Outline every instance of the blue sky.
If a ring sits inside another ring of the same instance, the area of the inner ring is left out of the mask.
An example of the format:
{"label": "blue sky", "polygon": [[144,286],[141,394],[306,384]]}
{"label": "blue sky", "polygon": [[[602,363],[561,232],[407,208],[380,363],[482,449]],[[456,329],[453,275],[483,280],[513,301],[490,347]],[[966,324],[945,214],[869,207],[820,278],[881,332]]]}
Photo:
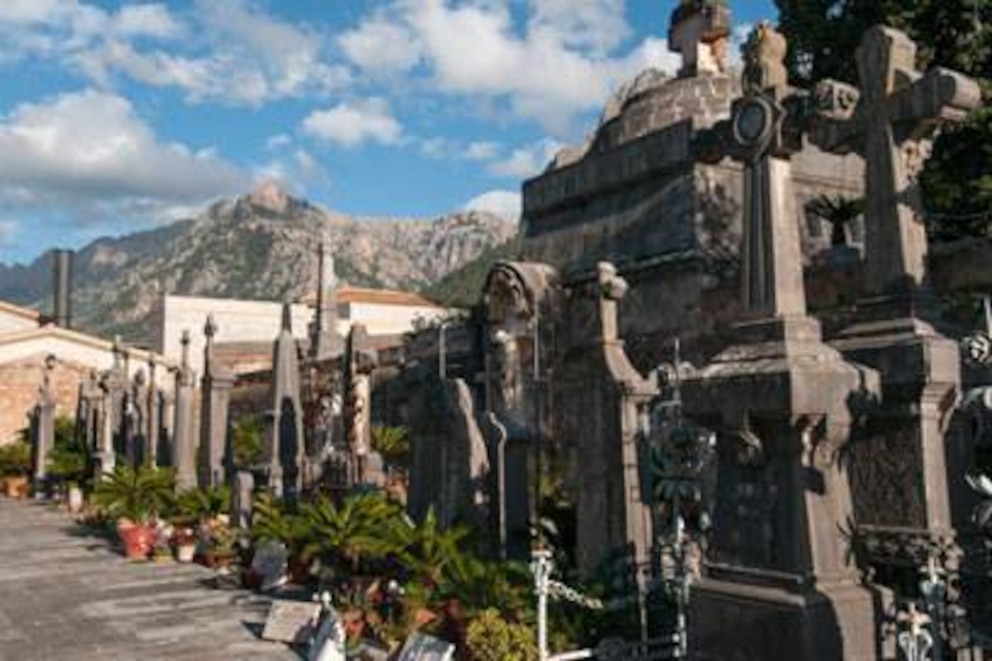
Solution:
{"label": "blue sky", "polygon": [[[649,66],[672,70],[679,60],[664,41],[675,0],[187,0],[155,3],[96,0],[1,0],[0,5],[0,263],[24,262],[55,246],[78,247],[98,236],[127,233],[191,214],[213,199],[245,192],[262,180],[275,179],[288,189],[326,207],[354,215],[429,217],[469,207],[511,212],[518,207],[521,181],[537,173],[558,147],[583,140],[615,86]],[[776,17],[771,0],[731,3],[738,34],[760,19]]]}

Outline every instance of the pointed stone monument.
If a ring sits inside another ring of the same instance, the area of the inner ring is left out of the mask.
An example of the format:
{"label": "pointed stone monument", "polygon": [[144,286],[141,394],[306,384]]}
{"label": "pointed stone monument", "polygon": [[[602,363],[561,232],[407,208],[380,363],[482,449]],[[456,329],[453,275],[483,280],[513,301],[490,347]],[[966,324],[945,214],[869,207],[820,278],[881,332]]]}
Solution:
{"label": "pointed stone monument", "polygon": [[204,352],[204,372],[201,390],[200,445],[201,449],[199,456],[200,461],[199,482],[201,487],[209,487],[227,483],[230,477],[228,464],[230,435],[228,426],[229,416],[230,394],[234,384],[234,372],[215,356],[214,339],[218,331],[218,327],[212,313],[207,318],[204,328],[206,340]]}
{"label": "pointed stone monument", "polygon": [[172,464],[176,472],[176,486],[179,491],[191,489],[197,487],[197,447],[195,429],[195,374],[189,363],[190,332],[184,329],[181,337],[182,351],[182,359],[176,379],[175,416],[173,443]]}
{"label": "pointed stone monument", "polygon": [[875,657],[874,610],[871,595],[859,585],[842,532],[852,517],[851,497],[840,451],[850,437],[852,421],[851,403],[877,390],[875,373],[851,366],[821,340],[819,323],[807,315],[790,158],[800,146],[801,104],[787,84],[784,63],[787,42],[766,23],[756,29],[745,47],[744,96],[733,105],[731,120],[712,129],[718,135],[701,137],[725,146],[725,154],[743,163],[745,187],[740,290],[745,319],[732,330],[736,341],[685,382],[685,414],[718,433],[718,485],[706,578],[694,587],[690,605],[690,644],[702,658],[867,659]]}
{"label": "pointed stone monument", "polygon": [[271,395],[272,409],[266,414],[266,457],[269,487],[276,496],[293,500],[299,497],[302,484],[303,463],[305,454],[303,420],[300,396],[300,371],[299,348],[292,334],[291,304],[285,302],[283,306],[281,330],[274,344]]}
{"label": "pointed stone monument", "polygon": [[343,350],[343,339],[337,329],[337,312],[336,293],[338,286],[333,257],[326,241],[321,241],[318,252],[318,286],[315,316],[311,332],[310,358],[314,361],[326,360],[340,354]]}

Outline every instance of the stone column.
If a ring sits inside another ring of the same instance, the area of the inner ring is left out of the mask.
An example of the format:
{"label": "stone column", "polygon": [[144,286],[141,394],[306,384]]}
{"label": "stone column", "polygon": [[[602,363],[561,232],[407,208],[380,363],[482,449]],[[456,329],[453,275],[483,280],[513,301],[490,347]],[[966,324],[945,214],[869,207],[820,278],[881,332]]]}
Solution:
{"label": "stone column", "polygon": [[51,382],[52,373],[58,361],[54,355],[48,355],[45,359],[42,384],[39,389],[39,400],[33,416],[34,446],[33,456],[34,460],[34,487],[36,494],[44,493],[47,477],[47,464],[50,453],[54,446],[55,436],[55,411],[56,401]]}
{"label": "stone column", "polygon": [[112,400],[110,393],[110,373],[104,373],[99,377],[98,390],[93,402],[95,439],[94,452],[94,480],[101,480],[105,475],[114,472],[116,457],[113,444],[113,418],[111,410]]}
{"label": "stone column", "polygon": [[182,362],[177,376],[175,406],[175,415],[172,464],[176,471],[176,481],[177,491],[197,487],[196,462],[197,451],[195,430],[195,375],[189,363],[189,353],[190,335],[188,331],[182,331]]}
{"label": "stone column", "polygon": [[234,376],[230,369],[220,363],[214,352],[214,337],[219,329],[211,313],[207,319],[204,329],[206,340],[204,363],[204,373],[201,389],[200,463],[199,480],[201,487],[214,486],[228,482],[226,459],[229,448],[229,432],[228,425],[230,392],[234,384]]}
{"label": "stone column", "polygon": [[149,382],[145,401],[146,421],[144,432],[145,441],[142,452],[145,465],[154,467],[158,465],[158,454],[161,425],[161,412],[160,394],[157,377],[157,364],[153,354],[149,354],[148,365]]}
{"label": "stone column", "polygon": [[580,573],[590,577],[608,561],[615,561],[610,570],[621,570],[643,588],[645,575],[627,568],[648,569],[654,544],[650,499],[641,481],[640,454],[640,412],[658,393],[656,386],[637,371],[628,358],[618,332],[618,304],[627,291],[627,283],[618,276],[614,265],[605,262],[598,264],[595,277],[570,291],[567,321],[569,357],[555,372],[555,437],[566,440],[571,447],[569,485],[575,499],[577,534],[576,559]]}

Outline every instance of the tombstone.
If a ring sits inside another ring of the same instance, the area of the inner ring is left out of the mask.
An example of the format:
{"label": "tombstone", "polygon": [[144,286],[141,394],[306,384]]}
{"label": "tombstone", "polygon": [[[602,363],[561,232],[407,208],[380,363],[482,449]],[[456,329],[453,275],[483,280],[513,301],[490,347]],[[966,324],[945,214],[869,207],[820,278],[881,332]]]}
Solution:
{"label": "tombstone", "polygon": [[219,329],[211,313],[207,318],[204,330],[206,341],[204,352],[204,372],[201,389],[200,450],[199,484],[202,488],[227,483],[230,470],[228,463],[234,459],[230,455],[229,407],[230,394],[234,384],[234,372],[215,357],[214,338]]}
{"label": "tombstone", "polygon": [[671,50],[682,55],[683,64],[678,73],[679,77],[694,77],[700,75],[722,73],[727,69],[726,50],[731,31],[730,11],[725,1],[717,0],[682,0],[672,15],[668,41]]}
{"label": "tombstone", "polygon": [[[567,344],[572,348],[555,374],[555,437],[569,441],[569,491],[574,494],[577,526],[576,559],[579,571],[587,577],[605,568],[608,562],[621,561],[624,571],[631,567],[646,568],[650,561],[653,537],[648,485],[642,485],[639,461],[640,420],[651,399],[658,395],[657,387],[637,371],[629,361],[618,333],[618,306],[627,289],[627,283],[618,276],[612,264],[600,263],[594,278],[575,286],[569,294],[569,305],[565,326],[568,330]],[[643,584],[643,575],[637,572],[637,579]]]}
{"label": "tombstone", "polygon": [[810,139],[827,153],[859,152],[866,159],[865,248],[865,296],[858,302],[856,319],[832,344],[849,359],[877,368],[882,380],[882,404],[872,412],[871,426],[852,448],[849,461],[858,532],[870,550],[870,563],[885,567],[894,584],[916,585],[915,569],[934,555],[953,573],[955,536],[950,511],[945,438],[961,385],[959,346],[932,327],[935,316],[926,267],[927,245],[919,175],[929,155],[931,139],[939,126],[959,122],[982,102],[978,84],[956,72],[936,67],[924,75],[916,70],[916,45],[908,36],[892,28],[878,26],[866,31],[856,57],[861,89],[827,80],[815,89],[817,110]]}
{"label": "tombstone", "polygon": [[368,347],[367,332],[362,324],[354,324],[347,338],[344,364],[345,372],[345,388],[344,411],[345,432],[351,461],[352,473],[350,480],[352,484],[368,484],[372,477],[368,464],[369,456],[372,451],[371,396],[371,375],[377,363],[376,354]]}
{"label": "tombstone", "polygon": [[[156,465],[161,466],[172,466],[173,456],[175,413],[175,386],[170,390],[166,388],[160,389],[158,393],[159,426],[156,456]],[[170,366],[169,371],[174,381],[178,380],[178,370]]]}
{"label": "tombstone", "polygon": [[261,591],[266,592],[273,590],[285,584],[287,579],[288,553],[286,546],[281,542],[274,540],[263,540],[256,545],[251,565],[251,571],[259,577],[260,583],[259,587]]}
{"label": "tombstone", "polygon": [[195,431],[195,374],[190,366],[189,357],[190,334],[188,330],[184,330],[181,337],[182,358],[176,381],[176,390],[174,410],[174,425],[171,463],[176,472],[176,486],[178,492],[197,487],[197,448]]}
{"label": "tombstone", "polygon": [[396,661],[450,661],[454,660],[455,646],[448,642],[429,635],[418,632],[414,632],[408,637],[399,654]]}
{"label": "tombstone", "polygon": [[698,656],[716,659],[749,658],[858,659],[875,658],[874,606],[870,593],[859,585],[843,532],[853,515],[848,482],[840,455],[853,426],[851,403],[877,395],[877,373],[845,363],[840,354],[822,342],[819,323],[806,313],[800,240],[796,223],[790,157],[799,148],[800,104],[787,84],[784,63],[787,42],[766,23],[755,29],[745,48],[744,96],[734,103],[731,119],[700,138],[722,146],[725,155],[743,162],[745,183],[744,225],[741,250],[741,300],[744,319],[732,329],[733,344],[684,382],[685,414],[717,432],[717,486],[706,578],[694,586],[690,602],[689,641]]}
{"label": "tombstone", "polygon": [[150,460],[148,446],[149,387],[144,370],[139,370],[135,374],[127,402],[128,415],[127,413],[128,426],[131,431],[128,435],[128,461],[131,466],[136,468],[147,464]]}
{"label": "tombstone", "polygon": [[158,465],[158,452],[162,418],[161,397],[157,377],[157,364],[153,354],[149,354],[148,361],[148,386],[145,399],[146,420],[143,432],[144,436],[144,443],[142,448],[143,465],[154,467]]}
{"label": "tombstone", "polygon": [[114,471],[116,459],[113,442],[113,424],[111,388],[109,372],[105,372],[99,377],[98,392],[94,397],[93,409],[95,413],[94,418],[94,428],[96,432],[94,451],[94,481],[98,481]]}
{"label": "tombstone", "polygon": [[84,446],[90,454],[94,452],[96,440],[98,408],[97,404],[99,396],[98,374],[95,370],[91,370],[86,380],[80,383],[78,390],[75,433],[78,442]]}
{"label": "tombstone", "polygon": [[47,463],[55,441],[55,418],[56,396],[51,381],[52,373],[57,363],[55,355],[48,355],[45,359],[44,363],[42,383],[39,389],[39,396],[38,403],[32,416],[33,446],[33,468],[34,488],[37,495],[43,493],[47,477]]}
{"label": "tombstone", "polygon": [[489,272],[483,293],[486,329],[485,398],[479,424],[489,450],[489,463],[493,470],[490,499],[494,538],[505,555],[522,558],[529,554],[531,523],[536,517],[535,483],[532,472],[536,467],[537,448],[544,431],[547,401],[541,397],[545,388],[543,367],[547,365],[548,339],[553,336],[550,322],[557,274],[546,265],[514,262],[500,262]]}
{"label": "tombstone", "polygon": [[255,481],[252,472],[240,470],[235,473],[231,491],[231,505],[230,509],[232,526],[242,530],[248,530],[251,526]]}
{"label": "tombstone", "polygon": [[410,513],[415,520],[422,520],[429,509],[433,509],[441,525],[446,527],[458,522],[469,523],[481,530],[490,524],[488,479],[490,475],[489,453],[479,423],[479,413],[474,394],[465,379],[446,379],[435,387],[418,388],[417,398],[411,407],[411,428],[416,430],[417,442],[413,444],[408,499]]}
{"label": "tombstone", "polygon": [[123,359],[125,351],[119,337],[115,337],[112,344],[113,365],[106,374],[105,383],[107,393],[106,406],[106,424],[111,432],[112,448],[115,455],[126,456],[126,423],[125,419],[126,407],[128,378]]}
{"label": "tombstone", "polygon": [[270,490],[279,497],[294,499],[300,495],[305,452],[302,409],[300,402],[300,378],[299,349],[292,335],[291,307],[287,302],[283,307],[281,331],[274,344],[273,367],[273,377],[271,391],[272,408],[266,416],[266,461],[268,468]]}

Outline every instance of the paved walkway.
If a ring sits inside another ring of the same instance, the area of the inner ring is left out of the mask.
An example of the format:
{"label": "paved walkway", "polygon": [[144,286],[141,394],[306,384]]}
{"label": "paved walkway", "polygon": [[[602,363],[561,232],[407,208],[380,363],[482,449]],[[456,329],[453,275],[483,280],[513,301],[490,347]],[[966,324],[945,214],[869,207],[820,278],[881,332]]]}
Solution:
{"label": "paved walkway", "polygon": [[281,645],[260,641],[256,635],[268,611],[268,600],[240,589],[217,589],[214,572],[195,565],[144,563],[130,563],[110,549],[103,539],[82,535],[68,516],[52,506],[0,497],[0,661],[69,660],[76,661],[154,659],[220,660],[225,659],[299,659],[297,655]]}

